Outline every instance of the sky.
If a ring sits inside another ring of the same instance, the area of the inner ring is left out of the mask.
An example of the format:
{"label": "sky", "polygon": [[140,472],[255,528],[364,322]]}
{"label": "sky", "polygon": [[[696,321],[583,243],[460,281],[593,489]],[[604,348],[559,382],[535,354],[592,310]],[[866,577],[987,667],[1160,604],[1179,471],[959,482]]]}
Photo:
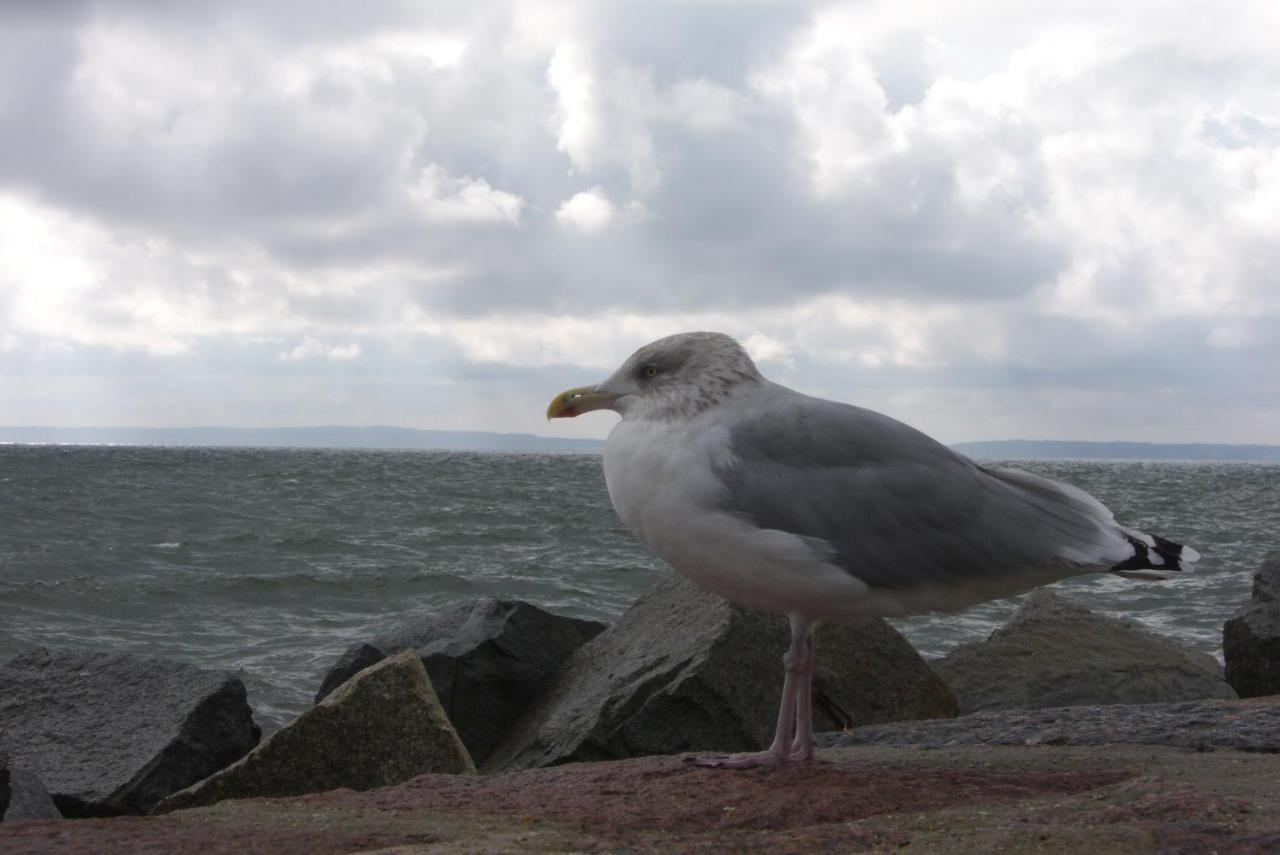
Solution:
{"label": "sky", "polygon": [[854,3],[672,2],[220,2],[8,0],[0,4],[0,424],[73,426],[372,425],[605,436],[616,418],[603,413],[547,424],[544,407],[563,388],[601,381],[637,346],[673,332],[713,328],[738,337],[768,377],[803,391],[884,411],[948,442],[1011,438],[1280,443],[1280,5],[1273,2]]}

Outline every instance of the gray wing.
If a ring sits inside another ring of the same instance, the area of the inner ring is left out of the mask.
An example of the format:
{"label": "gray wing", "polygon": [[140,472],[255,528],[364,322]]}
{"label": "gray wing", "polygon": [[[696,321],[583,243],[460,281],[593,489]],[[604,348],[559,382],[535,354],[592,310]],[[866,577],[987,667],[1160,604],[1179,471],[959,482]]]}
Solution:
{"label": "gray wing", "polygon": [[746,515],[763,528],[778,529],[824,542],[831,553],[829,559],[873,588],[904,589],[972,584],[999,578],[1027,578],[1027,588],[1046,581],[1045,575],[1061,577],[1100,569],[1133,553],[1106,508],[1080,490],[1023,472],[984,469],[909,426],[873,411],[806,396],[775,385],[763,393],[753,414],[730,429],[731,460],[715,468],[725,488],[724,509]]}

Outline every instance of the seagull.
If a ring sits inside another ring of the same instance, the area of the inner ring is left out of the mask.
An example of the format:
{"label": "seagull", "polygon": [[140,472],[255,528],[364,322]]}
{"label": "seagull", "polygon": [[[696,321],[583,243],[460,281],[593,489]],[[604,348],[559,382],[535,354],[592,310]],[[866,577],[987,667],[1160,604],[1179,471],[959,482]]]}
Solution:
{"label": "seagull", "polygon": [[814,758],[811,688],[814,660],[813,628],[819,620],[902,616],[933,611],[952,611],[1078,575],[1102,572],[1144,579],[1167,579],[1200,556],[1188,547],[1120,525],[1102,503],[1074,486],[1025,472],[981,466],[904,423],[868,409],[806,395],[765,379],[744,349],[727,334],[689,331],[642,346],[602,383],[562,391],[548,406],[547,418],[575,417],[594,410],[613,410],[622,416],[605,443],[604,473],[611,502],[622,522],[655,554],[698,585],[731,602],[788,617],[791,643],[783,659],[785,677],[774,740],[764,752],[692,759],[698,765],[733,768],[772,767]]}

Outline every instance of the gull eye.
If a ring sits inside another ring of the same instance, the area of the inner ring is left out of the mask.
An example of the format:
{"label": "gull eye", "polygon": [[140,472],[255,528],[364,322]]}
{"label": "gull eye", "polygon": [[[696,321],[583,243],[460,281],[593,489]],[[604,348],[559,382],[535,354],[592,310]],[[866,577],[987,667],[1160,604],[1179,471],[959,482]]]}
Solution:
{"label": "gull eye", "polygon": [[656,378],[661,372],[659,367],[654,364],[646,364],[642,370],[643,376],[648,379]]}

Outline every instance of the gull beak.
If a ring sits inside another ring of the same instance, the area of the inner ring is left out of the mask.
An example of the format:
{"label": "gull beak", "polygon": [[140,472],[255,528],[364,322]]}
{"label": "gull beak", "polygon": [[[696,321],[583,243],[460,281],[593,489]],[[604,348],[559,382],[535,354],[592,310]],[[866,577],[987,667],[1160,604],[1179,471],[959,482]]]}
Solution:
{"label": "gull beak", "polygon": [[594,410],[611,408],[613,403],[621,396],[615,393],[601,391],[595,386],[585,386],[567,390],[556,396],[547,408],[547,419],[573,417]]}

